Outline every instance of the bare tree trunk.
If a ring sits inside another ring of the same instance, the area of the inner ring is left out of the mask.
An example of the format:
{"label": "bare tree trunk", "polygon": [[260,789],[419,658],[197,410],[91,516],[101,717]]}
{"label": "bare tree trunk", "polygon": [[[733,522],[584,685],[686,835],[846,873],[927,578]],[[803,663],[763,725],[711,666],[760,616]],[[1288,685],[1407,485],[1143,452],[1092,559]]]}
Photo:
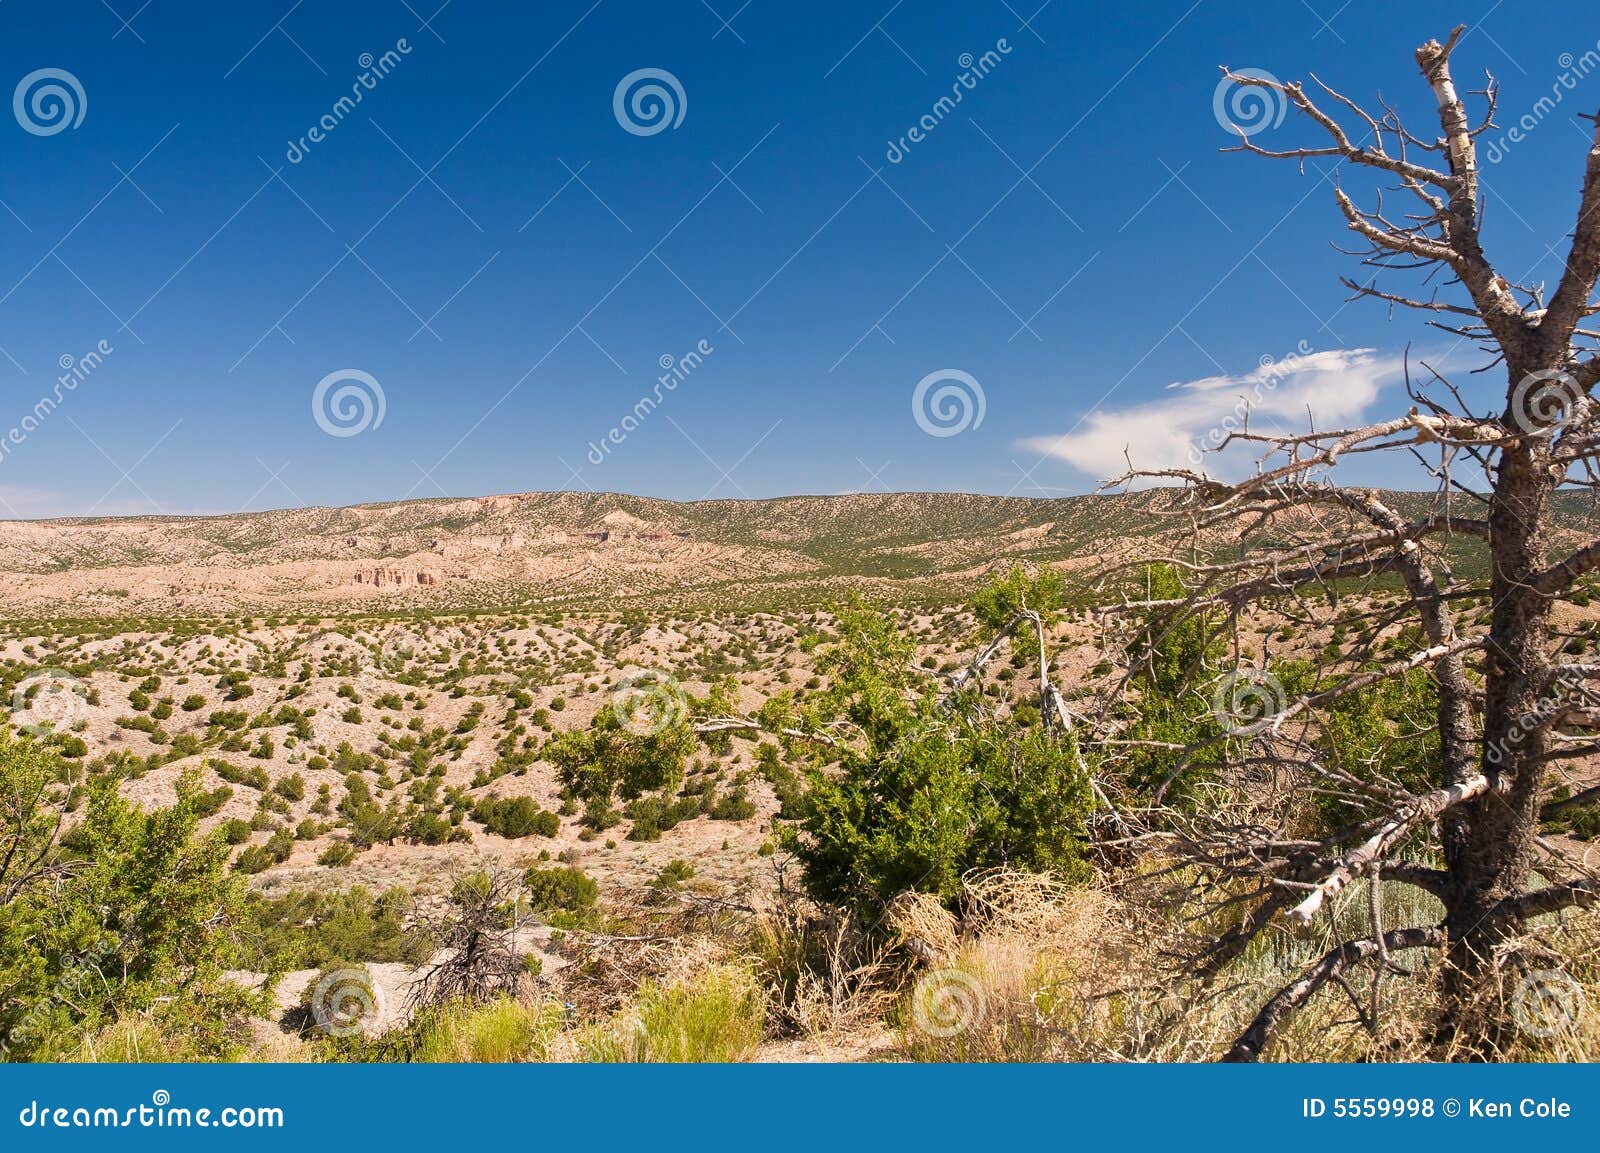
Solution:
{"label": "bare tree trunk", "polygon": [[[1496,910],[1499,903],[1526,890],[1530,881],[1542,790],[1546,729],[1527,722],[1547,711],[1542,702],[1552,689],[1549,647],[1551,598],[1537,587],[1534,577],[1547,565],[1550,500],[1554,487],[1546,439],[1531,438],[1501,453],[1491,504],[1491,617],[1486,656],[1482,770],[1493,785],[1487,793],[1449,816],[1444,846],[1450,882],[1446,898],[1450,969],[1446,976],[1453,1006],[1469,1005],[1491,974],[1497,947],[1520,926]],[[1513,396],[1518,382],[1543,369],[1560,371],[1565,365],[1527,365],[1510,360]],[[1494,1036],[1478,1039],[1492,1045]]]}

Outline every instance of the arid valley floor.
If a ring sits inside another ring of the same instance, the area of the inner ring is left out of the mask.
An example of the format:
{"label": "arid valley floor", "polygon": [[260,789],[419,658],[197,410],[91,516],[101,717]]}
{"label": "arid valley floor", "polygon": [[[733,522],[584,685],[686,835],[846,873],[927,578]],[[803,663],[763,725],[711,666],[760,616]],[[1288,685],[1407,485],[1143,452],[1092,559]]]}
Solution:
{"label": "arid valley floor", "polygon": [[[822,687],[811,643],[832,628],[831,605],[856,590],[888,608],[929,675],[961,669],[984,640],[967,602],[983,581],[1015,564],[1081,575],[1133,554],[1160,535],[1149,495],[1040,500],[948,495],[875,495],[679,505],[630,497],[563,493],[193,518],[0,522],[0,663],[15,721],[46,723],[71,762],[124,762],[123,794],[147,807],[171,804],[179,775],[196,770],[212,801],[202,827],[224,830],[252,890],[267,897],[298,891],[400,891],[419,903],[441,902],[455,879],[474,870],[518,871],[557,862],[592,876],[609,907],[640,907],[660,898],[693,916],[764,906],[783,883],[779,785],[757,751],[772,740],[751,719],[778,693],[805,697]],[[730,721],[726,739],[693,755],[681,795],[693,803],[657,829],[625,817],[600,830],[584,821],[543,752],[555,736],[587,729],[603,710],[640,708]],[[1093,698],[1116,660],[1090,613],[1070,609],[1051,632],[1055,675],[1072,703]],[[882,1019],[837,1030],[805,1029],[763,1043],[762,1058],[867,1057],[894,1049]],[[561,930],[532,918],[517,936],[547,979],[575,962]],[[390,1025],[402,1019],[414,964],[372,964]],[[300,1057],[302,1041],[265,1018],[257,1023],[259,1055]],[[318,975],[315,968],[284,973],[275,987],[279,1011],[290,1013]],[[491,828],[493,805],[522,798],[537,827]],[[361,828],[360,800],[386,815],[380,833]],[[1588,842],[1561,840],[1578,857],[1590,856]],[[1124,966],[1138,946],[1116,937]],[[351,797],[352,776],[369,796]]]}

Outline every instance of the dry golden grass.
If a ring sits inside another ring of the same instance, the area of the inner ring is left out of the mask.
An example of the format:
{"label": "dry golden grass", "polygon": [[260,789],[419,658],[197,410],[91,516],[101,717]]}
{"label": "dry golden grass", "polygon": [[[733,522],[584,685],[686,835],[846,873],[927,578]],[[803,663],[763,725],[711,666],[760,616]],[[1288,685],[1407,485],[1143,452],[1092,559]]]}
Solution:
{"label": "dry golden grass", "polygon": [[[909,896],[898,901],[890,916],[894,929],[925,961],[915,973],[902,973],[890,1018],[902,1058],[920,1061],[1202,1061],[1217,1059],[1266,1001],[1332,939],[1265,940],[1208,983],[1193,981],[1181,957],[1167,954],[1149,928],[1153,920],[1181,921],[1183,910],[1141,908],[1105,888],[1068,886],[1050,879],[1004,870],[971,876],[960,922],[930,898]],[[1600,914],[1582,914],[1544,927],[1506,963],[1479,1010],[1504,1023],[1498,1058],[1516,1061],[1588,1061],[1600,1056],[1600,1019],[1591,1009],[1600,993]],[[1329,984],[1289,1020],[1264,1057],[1274,1061],[1398,1061],[1460,1059],[1465,1056],[1437,1026],[1442,957],[1414,953],[1382,979],[1375,1030],[1371,1024],[1371,970],[1351,974],[1346,985]],[[1416,912],[1413,898],[1384,891],[1390,917]],[[1351,904],[1366,905],[1365,895],[1352,894]]]}

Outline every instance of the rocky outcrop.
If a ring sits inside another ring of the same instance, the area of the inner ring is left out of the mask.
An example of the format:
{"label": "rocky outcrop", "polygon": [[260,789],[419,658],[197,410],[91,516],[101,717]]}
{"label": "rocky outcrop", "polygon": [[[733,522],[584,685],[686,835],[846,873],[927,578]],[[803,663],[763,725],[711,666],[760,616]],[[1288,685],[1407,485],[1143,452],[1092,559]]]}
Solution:
{"label": "rocky outcrop", "polygon": [[565,539],[570,543],[608,543],[628,541],[655,542],[690,539],[691,533],[684,531],[658,532],[637,532],[602,530],[568,533]]}
{"label": "rocky outcrop", "polygon": [[395,568],[376,568],[371,570],[359,571],[354,574],[354,583],[377,588],[401,588],[417,586],[435,586],[438,582],[436,575],[425,570],[420,570],[413,572]]}

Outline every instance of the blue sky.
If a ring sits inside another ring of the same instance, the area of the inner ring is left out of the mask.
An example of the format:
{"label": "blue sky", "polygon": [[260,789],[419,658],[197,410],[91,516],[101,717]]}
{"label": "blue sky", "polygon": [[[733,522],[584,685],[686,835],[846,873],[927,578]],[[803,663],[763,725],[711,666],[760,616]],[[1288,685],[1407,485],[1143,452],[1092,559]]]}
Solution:
{"label": "blue sky", "polygon": [[[1491,253],[1514,279],[1554,278],[1587,146],[1577,112],[1600,109],[1600,72],[1574,75],[1600,36],[1591,4],[1159,1],[1133,5],[998,0],[780,4],[767,0],[569,0],[511,6],[471,0],[284,0],[215,4],[130,0],[9,0],[0,7],[0,78],[9,89],[42,68],[68,72],[82,93],[80,121],[0,122],[0,439],[53,391],[63,358],[113,350],[0,455],[0,516],[235,510],[572,487],[689,499],[888,489],[1053,494],[1088,491],[1127,447],[1158,459],[1248,388],[1265,359],[1307,354],[1267,418],[1341,420],[1397,400],[1397,356],[1409,341],[1465,380],[1473,350],[1407,316],[1343,299],[1340,225],[1323,171],[1217,152],[1229,142],[1213,108],[1220,64],[1324,79],[1356,97],[1381,91],[1425,130],[1429,104],[1411,50],[1460,21],[1473,27],[1456,55],[1458,76],[1495,72],[1508,127],[1572,75],[1563,103],[1486,169]],[[613,107],[619,82],[642,68],[670,73],[682,93],[680,121],[625,130]],[[347,369],[367,375],[328,386],[382,391],[382,417],[358,432],[312,407],[319,381]],[[919,381],[925,395],[982,390],[982,417],[958,432],[912,410]],[[967,71],[963,101],[891,161],[888,153]],[[674,388],[659,388],[660,362],[711,348]],[[1254,138],[1269,148],[1313,139],[1294,117]],[[658,391],[661,401],[603,453],[592,447]],[[334,109],[368,73],[359,106]],[[327,115],[334,127],[294,148]]]}

